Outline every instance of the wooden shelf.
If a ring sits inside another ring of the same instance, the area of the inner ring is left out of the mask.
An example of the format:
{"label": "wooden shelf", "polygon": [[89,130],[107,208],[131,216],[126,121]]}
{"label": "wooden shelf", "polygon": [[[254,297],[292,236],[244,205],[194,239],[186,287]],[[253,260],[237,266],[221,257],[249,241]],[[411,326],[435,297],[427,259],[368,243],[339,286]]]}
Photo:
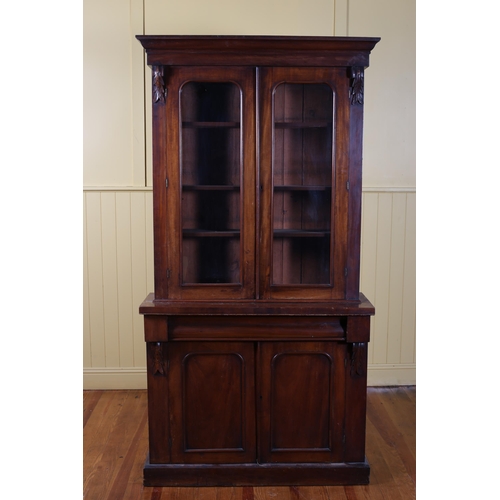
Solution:
{"label": "wooden shelf", "polygon": [[274,185],[274,191],[288,191],[290,192],[295,191],[331,191],[332,187],[330,186],[321,186],[293,185]]}
{"label": "wooden shelf", "polygon": [[241,186],[234,185],[183,185],[182,187],[183,191],[239,191]]}
{"label": "wooden shelf", "polygon": [[324,237],[330,235],[330,231],[314,230],[304,230],[282,229],[274,230],[274,238],[319,238]]}
{"label": "wooden shelf", "polygon": [[214,122],[194,121],[183,121],[182,124],[183,128],[240,128],[240,122],[228,121]]}
{"label": "wooden shelf", "polygon": [[314,120],[309,121],[298,121],[276,122],[274,124],[275,128],[280,129],[299,129],[322,128],[332,127],[332,122],[325,120]]}
{"label": "wooden shelf", "polygon": [[210,237],[225,238],[239,238],[240,234],[240,230],[216,230],[190,229],[183,229],[183,236],[186,238],[206,238]]}

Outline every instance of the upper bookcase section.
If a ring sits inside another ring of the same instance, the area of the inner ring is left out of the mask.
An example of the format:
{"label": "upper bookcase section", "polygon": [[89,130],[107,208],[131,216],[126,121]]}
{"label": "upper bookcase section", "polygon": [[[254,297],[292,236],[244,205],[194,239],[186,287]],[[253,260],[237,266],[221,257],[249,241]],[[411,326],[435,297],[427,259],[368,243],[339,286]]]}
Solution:
{"label": "upper bookcase section", "polygon": [[323,67],[343,66],[369,67],[369,54],[380,39],[373,37],[294,37],[272,36],[197,36],[139,35],[135,37],[140,41],[147,53],[147,64],[151,66],[156,65],[180,65],[184,66],[195,65],[242,66],[314,66]]}

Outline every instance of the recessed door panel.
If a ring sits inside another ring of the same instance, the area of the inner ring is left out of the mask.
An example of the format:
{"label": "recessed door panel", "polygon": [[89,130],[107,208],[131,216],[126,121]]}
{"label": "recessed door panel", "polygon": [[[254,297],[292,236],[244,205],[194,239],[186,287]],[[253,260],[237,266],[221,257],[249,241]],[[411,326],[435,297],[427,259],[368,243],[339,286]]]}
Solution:
{"label": "recessed door panel", "polygon": [[237,463],[247,461],[255,461],[255,426],[254,357],[252,344],[238,343],[181,343],[172,343],[170,353],[170,389],[172,413],[172,461],[192,463]]}
{"label": "recessed door panel", "polygon": [[[271,364],[271,392],[270,396],[271,428],[271,450],[309,449],[314,450],[329,450],[331,400],[329,396],[331,392],[331,374],[333,359],[326,353],[304,352],[285,352],[274,355]],[[295,372],[300,373],[304,383],[298,384],[296,378],[289,375]]]}
{"label": "recessed door panel", "polygon": [[342,444],[344,406],[344,349],[342,345],[331,342],[277,343],[260,343],[259,349],[260,381],[260,456],[263,462],[327,462],[341,460],[343,451]]}

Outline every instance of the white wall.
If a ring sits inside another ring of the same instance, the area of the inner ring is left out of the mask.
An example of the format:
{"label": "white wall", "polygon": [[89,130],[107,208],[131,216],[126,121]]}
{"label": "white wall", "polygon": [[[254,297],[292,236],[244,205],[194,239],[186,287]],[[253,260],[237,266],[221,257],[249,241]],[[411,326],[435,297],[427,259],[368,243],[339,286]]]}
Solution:
{"label": "white wall", "polygon": [[252,1],[217,0],[210,2],[199,0],[107,0],[84,0],[84,388],[145,388],[145,347],[139,305],[153,287],[150,92],[150,75],[136,34],[234,34],[379,36],[383,39],[374,49],[365,77],[365,127],[361,289],[376,306],[376,315],[372,320],[372,339],[369,350],[369,384],[415,384],[415,1],[393,0],[260,0]]}

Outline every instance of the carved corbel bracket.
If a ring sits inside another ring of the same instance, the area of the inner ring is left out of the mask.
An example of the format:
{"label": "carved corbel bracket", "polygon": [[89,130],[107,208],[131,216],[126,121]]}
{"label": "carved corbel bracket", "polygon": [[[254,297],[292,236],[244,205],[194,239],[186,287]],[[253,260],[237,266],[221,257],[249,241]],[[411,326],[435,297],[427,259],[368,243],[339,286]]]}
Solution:
{"label": "carved corbel bracket", "polygon": [[161,375],[165,376],[166,374],[164,366],[163,358],[163,354],[162,343],[158,342],[153,346],[153,375]]}
{"label": "carved corbel bracket", "polygon": [[351,377],[361,376],[365,376],[365,363],[364,348],[364,344],[356,342],[351,344],[351,348],[350,371]]}
{"label": "carved corbel bracket", "polygon": [[351,80],[350,83],[349,93],[349,97],[351,105],[363,105],[364,97],[364,67],[351,67],[349,76]]}
{"label": "carved corbel bracket", "polygon": [[153,66],[152,69],[153,98],[153,102],[156,103],[160,102],[163,103],[165,102],[167,92],[165,86],[163,77],[164,75],[164,66]]}

